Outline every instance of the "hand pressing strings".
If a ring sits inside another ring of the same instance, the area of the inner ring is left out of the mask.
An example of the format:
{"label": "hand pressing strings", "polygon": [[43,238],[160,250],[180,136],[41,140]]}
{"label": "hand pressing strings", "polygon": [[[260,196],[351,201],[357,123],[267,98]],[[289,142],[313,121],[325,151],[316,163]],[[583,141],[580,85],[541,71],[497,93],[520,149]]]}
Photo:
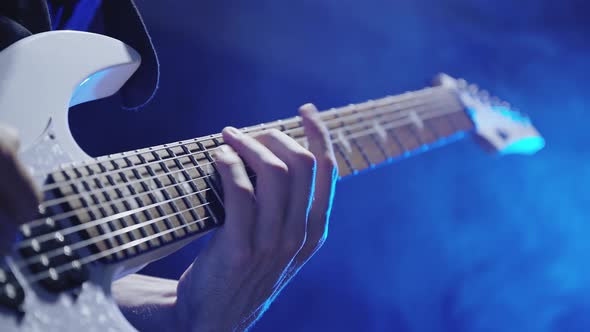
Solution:
{"label": "hand pressing strings", "polygon": [[[282,132],[275,130],[265,132],[254,138],[230,127],[223,130],[223,138],[227,144],[217,156],[217,165],[224,191],[224,202],[226,217],[224,226],[217,231],[207,247],[183,275],[177,286],[176,319],[181,330],[192,331],[226,331],[245,330],[259,318],[274,299],[307,260],[321,247],[327,236],[328,222],[337,174],[335,158],[327,130],[317,115],[317,110],[310,103],[300,109],[306,134],[309,140],[309,151]],[[256,190],[247,175],[243,160],[256,172]]]}

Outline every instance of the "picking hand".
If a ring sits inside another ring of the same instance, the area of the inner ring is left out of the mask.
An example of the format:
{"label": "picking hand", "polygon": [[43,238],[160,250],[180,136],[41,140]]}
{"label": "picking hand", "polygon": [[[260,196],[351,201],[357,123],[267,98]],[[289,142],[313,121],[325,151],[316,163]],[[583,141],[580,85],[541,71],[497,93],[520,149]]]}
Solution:
{"label": "picking hand", "polygon": [[0,254],[5,254],[9,251],[14,239],[18,225],[30,220],[35,214],[39,200],[39,195],[31,179],[23,166],[17,158],[18,142],[18,138],[15,130],[9,127],[0,125],[0,230]]}

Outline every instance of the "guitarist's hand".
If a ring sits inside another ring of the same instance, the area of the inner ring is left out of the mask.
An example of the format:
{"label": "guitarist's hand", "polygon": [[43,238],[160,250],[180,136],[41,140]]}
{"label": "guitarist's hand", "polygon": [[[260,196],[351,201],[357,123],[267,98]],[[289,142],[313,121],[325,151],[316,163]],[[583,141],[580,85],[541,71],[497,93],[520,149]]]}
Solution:
{"label": "guitarist's hand", "polygon": [[[283,133],[274,131],[252,138],[229,128],[222,132],[228,147],[217,155],[217,165],[224,189],[225,223],[216,233],[206,248],[185,272],[179,282],[132,274],[114,283],[113,292],[127,318],[141,331],[157,331],[166,330],[203,332],[212,331],[242,331],[248,329],[263,313],[280,291],[322,244],[327,236],[328,222],[337,174],[336,164],[328,132],[317,116],[317,111],[313,105],[305,105],[301,110],[305,131],[309,141],[309,152]],[[256,190],[247,175],[242,159],[257,173]]]}
{"label": "guitarist's hand", "polygon": [[[216,158],[224,189],[226,217],[225,224],[215,235],[208,246],[183,275],[178,285],[176,311],[181,331],[226,331],[245,330],[261,315],[285,284],[322,244],[327,237],[328,221],[337,173],[336,165],[328,132],[316,116],[317,112],[313,105],[305,105],[301,110],[306,134],[309,140],[310,152],[286,135],[278,131],[271,131],[252,138],[228,127],[223,132],[224,140],[229,146]],[[256,190],[247,175],[242,159],[257,173]]]}
{"label": "guitarist's hand", "polygon": [[32,181],[25,169],[18,160],[16,155],[18,148],[18,138],[15,130],[0,124],[0,174],[1,178],[0,183],[0,254],[4,254],[9,251],[14,239],[18,225],[30,220],[33,217],[38,205],[39,196]]}

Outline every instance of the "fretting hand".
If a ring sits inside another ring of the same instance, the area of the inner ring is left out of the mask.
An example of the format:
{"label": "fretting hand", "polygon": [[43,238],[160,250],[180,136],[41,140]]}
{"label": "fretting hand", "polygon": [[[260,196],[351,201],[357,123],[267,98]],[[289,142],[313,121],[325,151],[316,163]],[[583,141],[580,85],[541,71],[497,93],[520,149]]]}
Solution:
{"label": "fretting hand", "polygon": [[[309,146],[309,151],[280,131],[267,131],[254,138],[227,127],[222,134],[227,145],[217,156],[217,165],[224,191],[225,223],[216,233],[206,248],[185,272],[179,282],[135,275],[128,276],[115,283],[114,292],[128,318],[141,330],[158,330],[166,326],[175,326],[178,331],[246,331],[263,313],[280,291],[323,243],[327,237],[328,222],[337,174],[336,164],[329,135],[314,106],[309,104],[300,109]],[[243,161],[257,173],[256,190],[247,175]]]}

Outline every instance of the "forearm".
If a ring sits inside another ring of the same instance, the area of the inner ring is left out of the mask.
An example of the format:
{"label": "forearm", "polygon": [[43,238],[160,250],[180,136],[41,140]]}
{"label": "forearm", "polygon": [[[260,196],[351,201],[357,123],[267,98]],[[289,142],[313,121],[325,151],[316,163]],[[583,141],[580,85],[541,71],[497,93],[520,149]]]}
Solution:
{"label": "forearm", "polygon": [[157,331],[176,330],[177,322],[175,311],[177,281],[152,277],[136,274],[131,274],[113,283],[112,292],[121,310],[130,323],[136,328],[141,331]]}

